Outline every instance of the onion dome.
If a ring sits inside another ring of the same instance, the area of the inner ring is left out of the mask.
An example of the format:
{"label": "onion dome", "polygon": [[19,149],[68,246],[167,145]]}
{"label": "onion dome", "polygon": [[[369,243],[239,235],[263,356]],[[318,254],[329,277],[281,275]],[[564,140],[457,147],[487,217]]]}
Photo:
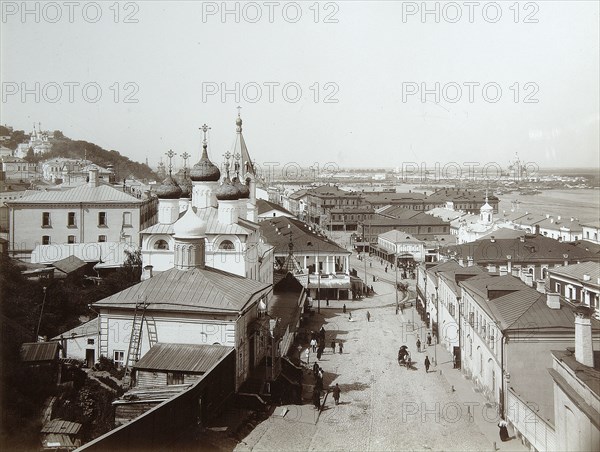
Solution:
{"label": "onion dome", "polygon": [[159,199],[177,199],[181,196],[182,191],[180,187],[174,179],[169,175],[157,188],[156,186],[155,192]]}
{"label": "onion dome", "polygon": [[201,158],[199,162],[194,165],[190,171],[190,179],[193,181],[210,181],[214,182],[219,180],[221,175],[219,168],[212,163],[209,158],[207,152],[207,145],[206,140],[203,144],[203,150]]}
{"label": "onion dome", "polygon": [[198,238],[205,237],[207,225],[205,221],[200,218],[193,210],[191,207],[188,207],[186,213],[178,220],[173,225],[174,236],[177,238]]}
{"label": "onion dome", "polygon": [[250,196],[250,191],[247,185],[243,184],[238,177],[234,177],[232,181],[233,185],[237,188],[240,193],[240,199],[248,199]]}
{"label": "onion dome", "polygon": [[182,180],[179,185],[180,185],[182,192],[180,196],[182,198],[190,198],[192,195],[192,190],[193,186],[192,182],[190,178],[186,176]]}
{"label": "onion dome", "polygon": [[215,195],[218,200],[236,200],[240,199],[240,193],[238,189],[233,185],[229,177],[226,177],[222,184],[215,190]]}

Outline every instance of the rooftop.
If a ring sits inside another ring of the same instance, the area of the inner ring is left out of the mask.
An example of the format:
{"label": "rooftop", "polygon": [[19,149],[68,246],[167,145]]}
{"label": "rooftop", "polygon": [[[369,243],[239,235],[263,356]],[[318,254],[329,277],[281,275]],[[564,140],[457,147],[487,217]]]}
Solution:
{"label": "rooftop", "polygon": [[187,344],[157,343],[133,366],[137,369],[172,371],[178,371],[204,374],[235,349],[229,346],[204,344],[198,345]]}
{"label": "rooftop", "polygon": [[260,215],[264,213],[272,210],[276,210],[285,214],[294,216],[292,213],[278,204],[262,199],[258,199],[256,202],[258,214]]}
{"label": "rooftop", "polygon": [[8,201],[5,203],[12,206],[21,205],[67,203],[96,203],[103,204],[110,203],[119,204],[123,203],[138,204],[142,204],[144,201],[100,181],[98,186],[93,187],[88,184],[80,185],[66,190],[38,191],[30,195],[25,196],[17,200]]}
{"label": "rooftop", "polygon": [[592,261],[582,263],[548,269],[550,274],[554,273],[555,274],[565,276],[583,281],[584,275],[589,275],[590,279],[584,282],[597,285],[600,277],[600,264]]}
{"label": "rooftop", "polygon": [[52,361],[58,357],[59,343],[55,341],[50,342],[45,342],[23,343],[21,347],[21,360],[24,362]]}
{"label": "rooftop", "polygon": [[208,312],[240,312],[249,304],[257,300],[271,290],[271,285],[212,268],[206,267],[205,269],[195,268],[185,271],[174,268],[160,273],[129,288],[94,303],[94,307],[119,308],[134,309],[136,304],[142,299],[146,300],[149,310],[169,311]]}
{"label": "rooftop", "polygon": [[553,351],[551,352],[555,359],[561,362],[569,368],[570,368],[580,381],[584,383],[596,396],[600,397],[600,351],[594,351],[594,367],[589,367],[579,363],[576,359],[572,349],[566,349],[568,350]]}

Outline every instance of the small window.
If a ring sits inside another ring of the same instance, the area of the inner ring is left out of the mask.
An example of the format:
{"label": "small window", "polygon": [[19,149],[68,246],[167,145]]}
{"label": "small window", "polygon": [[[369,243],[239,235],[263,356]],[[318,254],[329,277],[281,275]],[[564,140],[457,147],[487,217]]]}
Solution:
{"label": "small window", "polygon": [[116,366],[119,367],[123,367],[125,363],[125,352],[120,350],[114,350],[113,353],[113,360]]}
{"label": "small window", "polygon": [[164,240],[161,239],[161,240],[156,241],[154,245],[154,249],[159,250],[168,250],[169,248],[168,242]]}
{"label": "small window", "polygon": [[131,212],[123,212],[123,226],[127,226],[131,227],[132,225],[132,216]]}
{"label": "small window", "polygon": [[42,212],[42,227],[49,227],[51,226],[50,221],[50,212]]}
{"label": "small window", "polygon": [[106,212],[99,212],[98,217],[98,225],[101,226],[107,226],[107,223]]}
{"label": "small window", "polygon": [[43,236],[42,239],[42,245],[49,245],[50,243],[50,236]]}
{"label": "small window", "polygon": [[73,235],[69,235],[68,238],[68,244],[74,244],[75,242],[75,236]]}
{"label": "small window", "polygon": [[95,341],[94,339],[87,339],[87,345],[94,345]]}
{"label": "small window", "polygon": [[225,240],[221,242],[219,246],[219,249],[224,250],[235,250],[235,247],[233,243],[229,240]]}
{"label": "small window", "polygon": [[184,374],[181,372],[168,372],[167,375],[167,385],[173,385],[184,384]]}
{"label": "small window", "polygon": [[98,242],[106,242],[107,240],[107,239],[106,235],[99,235],[98,238]]}
{"label": "small window", "polygon": [[67,223],[69,227],[74,227],[75,225],[75,212],[68,212],[68,223]]}

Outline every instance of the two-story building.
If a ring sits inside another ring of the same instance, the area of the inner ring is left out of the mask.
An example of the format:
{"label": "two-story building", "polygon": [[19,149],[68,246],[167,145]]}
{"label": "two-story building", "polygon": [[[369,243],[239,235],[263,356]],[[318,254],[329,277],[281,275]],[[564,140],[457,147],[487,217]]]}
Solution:
{"label": "two-story building", "polygon": [[548,270],[548,290],[558,294],[572,303],[583,305],[591,308],[597,319],[600,317],[600,264],[597,262],[582,262],[582,263],[556,267]]}
{"label": "two-story building", "polygon": [[156,221],[157,200],[153,197],[137,198],[114,187],[99,181],[97,170],[90,170],[89,175],[89,183],[65,190],[41,191],[5,203],[9,208],[9,231],[10,252],[14,255],[27,259],[34,248],[39,245],[105,242],[124,242],[139,246],[140,240],[140,231]]}

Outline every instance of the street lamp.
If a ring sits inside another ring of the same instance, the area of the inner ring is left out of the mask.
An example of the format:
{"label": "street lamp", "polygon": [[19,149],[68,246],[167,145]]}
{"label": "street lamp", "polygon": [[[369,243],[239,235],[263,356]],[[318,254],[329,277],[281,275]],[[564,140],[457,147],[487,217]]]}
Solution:
{"label": "street lamp", "polygon": [[396,303],[396,315],[398,315],[399,309],[398,288],[398,260],[397,253],[394,253],[395,265],[395,283]]}

